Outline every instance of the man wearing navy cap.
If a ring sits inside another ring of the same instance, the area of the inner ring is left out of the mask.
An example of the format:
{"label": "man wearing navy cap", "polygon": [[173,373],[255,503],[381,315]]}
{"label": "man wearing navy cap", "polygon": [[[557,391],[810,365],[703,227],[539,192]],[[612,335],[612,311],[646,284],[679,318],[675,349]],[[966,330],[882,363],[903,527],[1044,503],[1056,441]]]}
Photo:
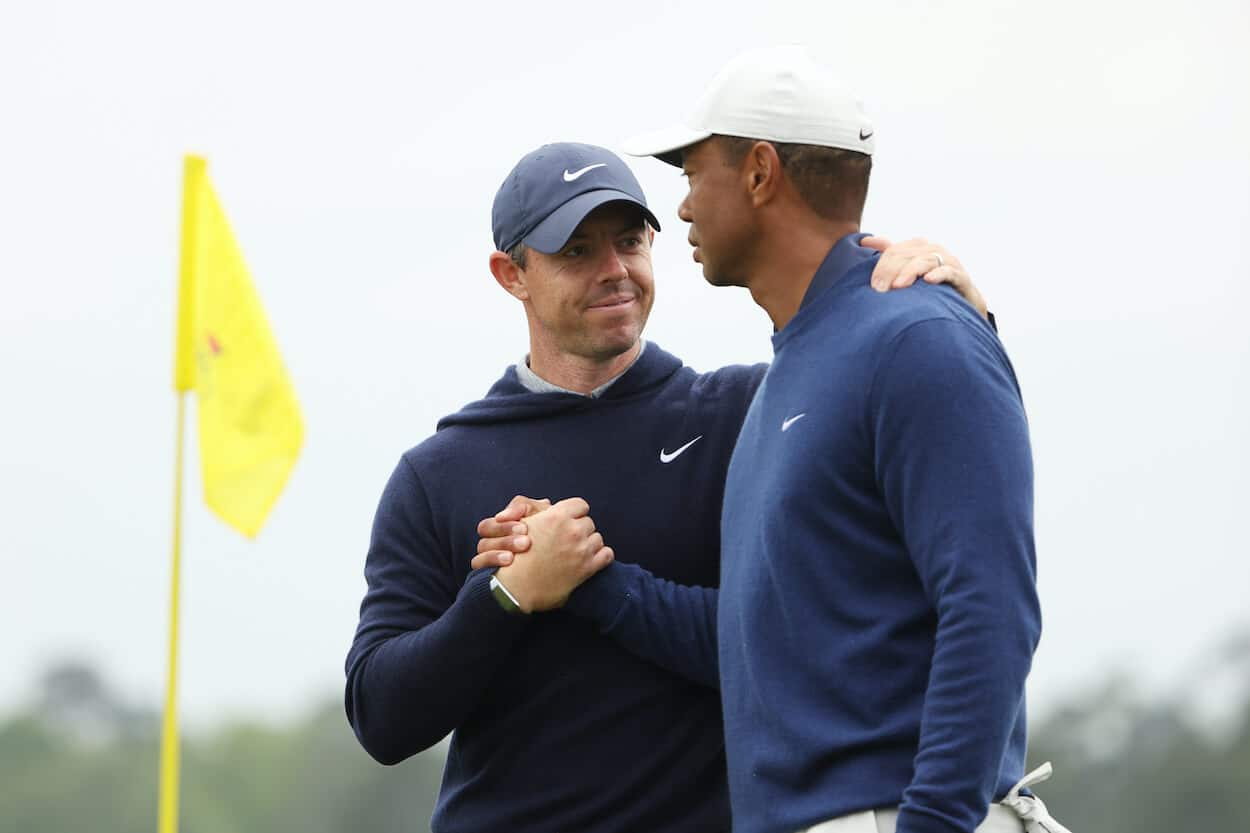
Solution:
{"label": "man wearing navy cap", "polygon": [[[715,649],[715,587],[718,583],[720,504],[730,452],[765,366],[731,367],[700,375],[641,335],[655,296],[649,245],[659,224],[629,168],[611,152],[583,144],[546,145],[523,158],[499,188],[492,214],[495,248],[489,267],[499,285],[523,304],[530,332],[529,356],[506,370],[484,398],[441,420],[436,434],[403,455],[383,493],[375,519],[365,570],[368,588],[347,663],[346,710],[360,743],[382,763],[398,763],[454,732],[432,826],[435,831],[720,831],[730,827]],[[507,505],[517,514],[482,527],[524,538],[529,551],[497,570],[472,570],[480,519]],[[509,500],[517,494],[568,498],[558,502]],[[915,268],[904,253],[888,276]],[[965,291],[974,292],[963,273],[953,277]],[[663,609],[664,621],[642,615]],[[618,615],[625,633],[612,632]]]}
{"label": "man wearing navy cap", "polygon": [[954,293],[934,285],[878,297],[869,284],[878,253],[863,246],[859,226],[877,133],[852,95],[799,48],[748,51],[717,74],[686,124],[632,141],[628,150],[682,166],[690,188],[678,211],[708,282],[746,287],[773,322],[774,358],[737,439],[724,493],[718,642],[734,829],[743,833],[1020,833],[1065,833],[1037,799],[1020,791],[1049,774],[1049,764],[1026,776],[1025,681],[1040,633],[1032,518],[1032,464],[1026,418],[1013,368],[994,331]]}

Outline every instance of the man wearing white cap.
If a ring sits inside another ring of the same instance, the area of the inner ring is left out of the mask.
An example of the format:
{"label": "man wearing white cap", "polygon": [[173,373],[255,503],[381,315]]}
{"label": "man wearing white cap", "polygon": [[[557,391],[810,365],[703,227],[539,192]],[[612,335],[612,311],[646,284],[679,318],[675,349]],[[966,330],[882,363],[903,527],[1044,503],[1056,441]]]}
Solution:
{"label": "man wearing white cap", "polygon": [[734,829],[743,833],[1063,831],[1025,787],[1049,774],[1047,766],[1026,777],[1025,682],[1040,633],[1032,521],[1032,462],[1025,414],[1012,365],[992,328],[949,288],[925,284],[881,297],[869,285],[877,253],[860,245],[859,226],[877,133],[856,100],[801,49],[790,47],[746,52],[718,74],[686,125],[628,142],[627,151],[682,166],[690,189],[679,210],[705,277],[711,284],[745,286],[773,321],[774,359],[748,412],[728,471],[721,526],[722,566],[718,614],[719,662]]}

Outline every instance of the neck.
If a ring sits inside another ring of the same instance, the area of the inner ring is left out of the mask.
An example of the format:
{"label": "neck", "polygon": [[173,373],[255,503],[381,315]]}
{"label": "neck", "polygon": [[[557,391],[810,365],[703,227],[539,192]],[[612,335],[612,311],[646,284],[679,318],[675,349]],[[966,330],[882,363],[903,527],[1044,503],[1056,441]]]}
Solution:
{"label": "neck", "polygon": [[603,359],[586,357],[557,350],[549,347],[531,335],[529,366],[532,371],[546,381],[562,388],[583,394],[587,394],[624,372],[637,358],[641,349],[641,342],[637,341],[623,353]]}
{"label": "neck", "polygon": [[763,229],[759,239],[774,242],[761,248],[756,259],[758,267],[751,270],[749,290],[756,303],[768,313],[776,331],[782,330],[797,313],[806,292],[816,272],[834,244],[841,238],[859,230],[858,222],[801,222],[790,218],[773,229]]}

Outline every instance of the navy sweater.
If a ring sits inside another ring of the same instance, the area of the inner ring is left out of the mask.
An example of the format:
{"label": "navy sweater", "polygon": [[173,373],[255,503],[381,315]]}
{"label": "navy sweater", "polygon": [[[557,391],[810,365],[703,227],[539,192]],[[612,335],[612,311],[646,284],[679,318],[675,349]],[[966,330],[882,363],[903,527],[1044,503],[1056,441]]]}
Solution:
{"label": "navy sweater", "polygon": [[[432,827],[439,833],[494,831],[716,831],[730,828],[716,664],[714,587],[718,584],[719,518],[726,469],[735,438],[765,368],[732,367],[701,376],[654,344],[601,398],[526,391],[510,368],[483,399],[440,422],[438,433],[402,456],[379,503],[366,564],[367,592],[347,663],[346,710],[361,745],[383,764],[401,761],[454,732]],[[478,520],[497,512],[517,493],[553,499],[582,495],[617,561],[574,592],[565,610],[524,617],[504,614],[488,591],[489,571],[470,572]],[[680,455],[668,456],[697,437]]]}
{"label": "navy sweater", "polygon": [[949,289],[925,284],[880,296],[867,283],[875,258],[848,236],[831,249],[797,315],[774,338],[775,359],[750,409],[731,462],[724,502],[719,646],[734,829],[746,833],[783,833],[861,809],[901,805],[898,833],[970,832],[1023,772],[1026,739],[1024,685],[1040,630],[1032,528],[1032,468],[1025,414],[1011,364],[993,330]]}

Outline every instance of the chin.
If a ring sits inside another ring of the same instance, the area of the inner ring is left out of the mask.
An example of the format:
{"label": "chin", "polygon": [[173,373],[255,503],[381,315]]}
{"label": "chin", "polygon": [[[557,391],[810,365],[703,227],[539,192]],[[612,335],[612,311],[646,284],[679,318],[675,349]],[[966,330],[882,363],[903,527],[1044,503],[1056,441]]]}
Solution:
{"label": "chin", "polygon": [[599,358],[610,359],[620,355],[632,349],[638,342],[641,336],[642,330],[641,325],[632,325],[614,329],[613,331],[599,334],[599,337],[594,339],[592,350]]}
{"label": "chin", "polygon": [[744,286],[745,284],[725,275],[725,274],[712,269],[704,263],[703,274],[706,282],[710,285],[716,287],[721,287]]}
{"label": "chin", "polygon": [[640,339],[640,331],[635,330],[628,333],[624,333],[617,337],[611,339],[600,345],[603,354],[611,356],[621,355],[634,347]]}

